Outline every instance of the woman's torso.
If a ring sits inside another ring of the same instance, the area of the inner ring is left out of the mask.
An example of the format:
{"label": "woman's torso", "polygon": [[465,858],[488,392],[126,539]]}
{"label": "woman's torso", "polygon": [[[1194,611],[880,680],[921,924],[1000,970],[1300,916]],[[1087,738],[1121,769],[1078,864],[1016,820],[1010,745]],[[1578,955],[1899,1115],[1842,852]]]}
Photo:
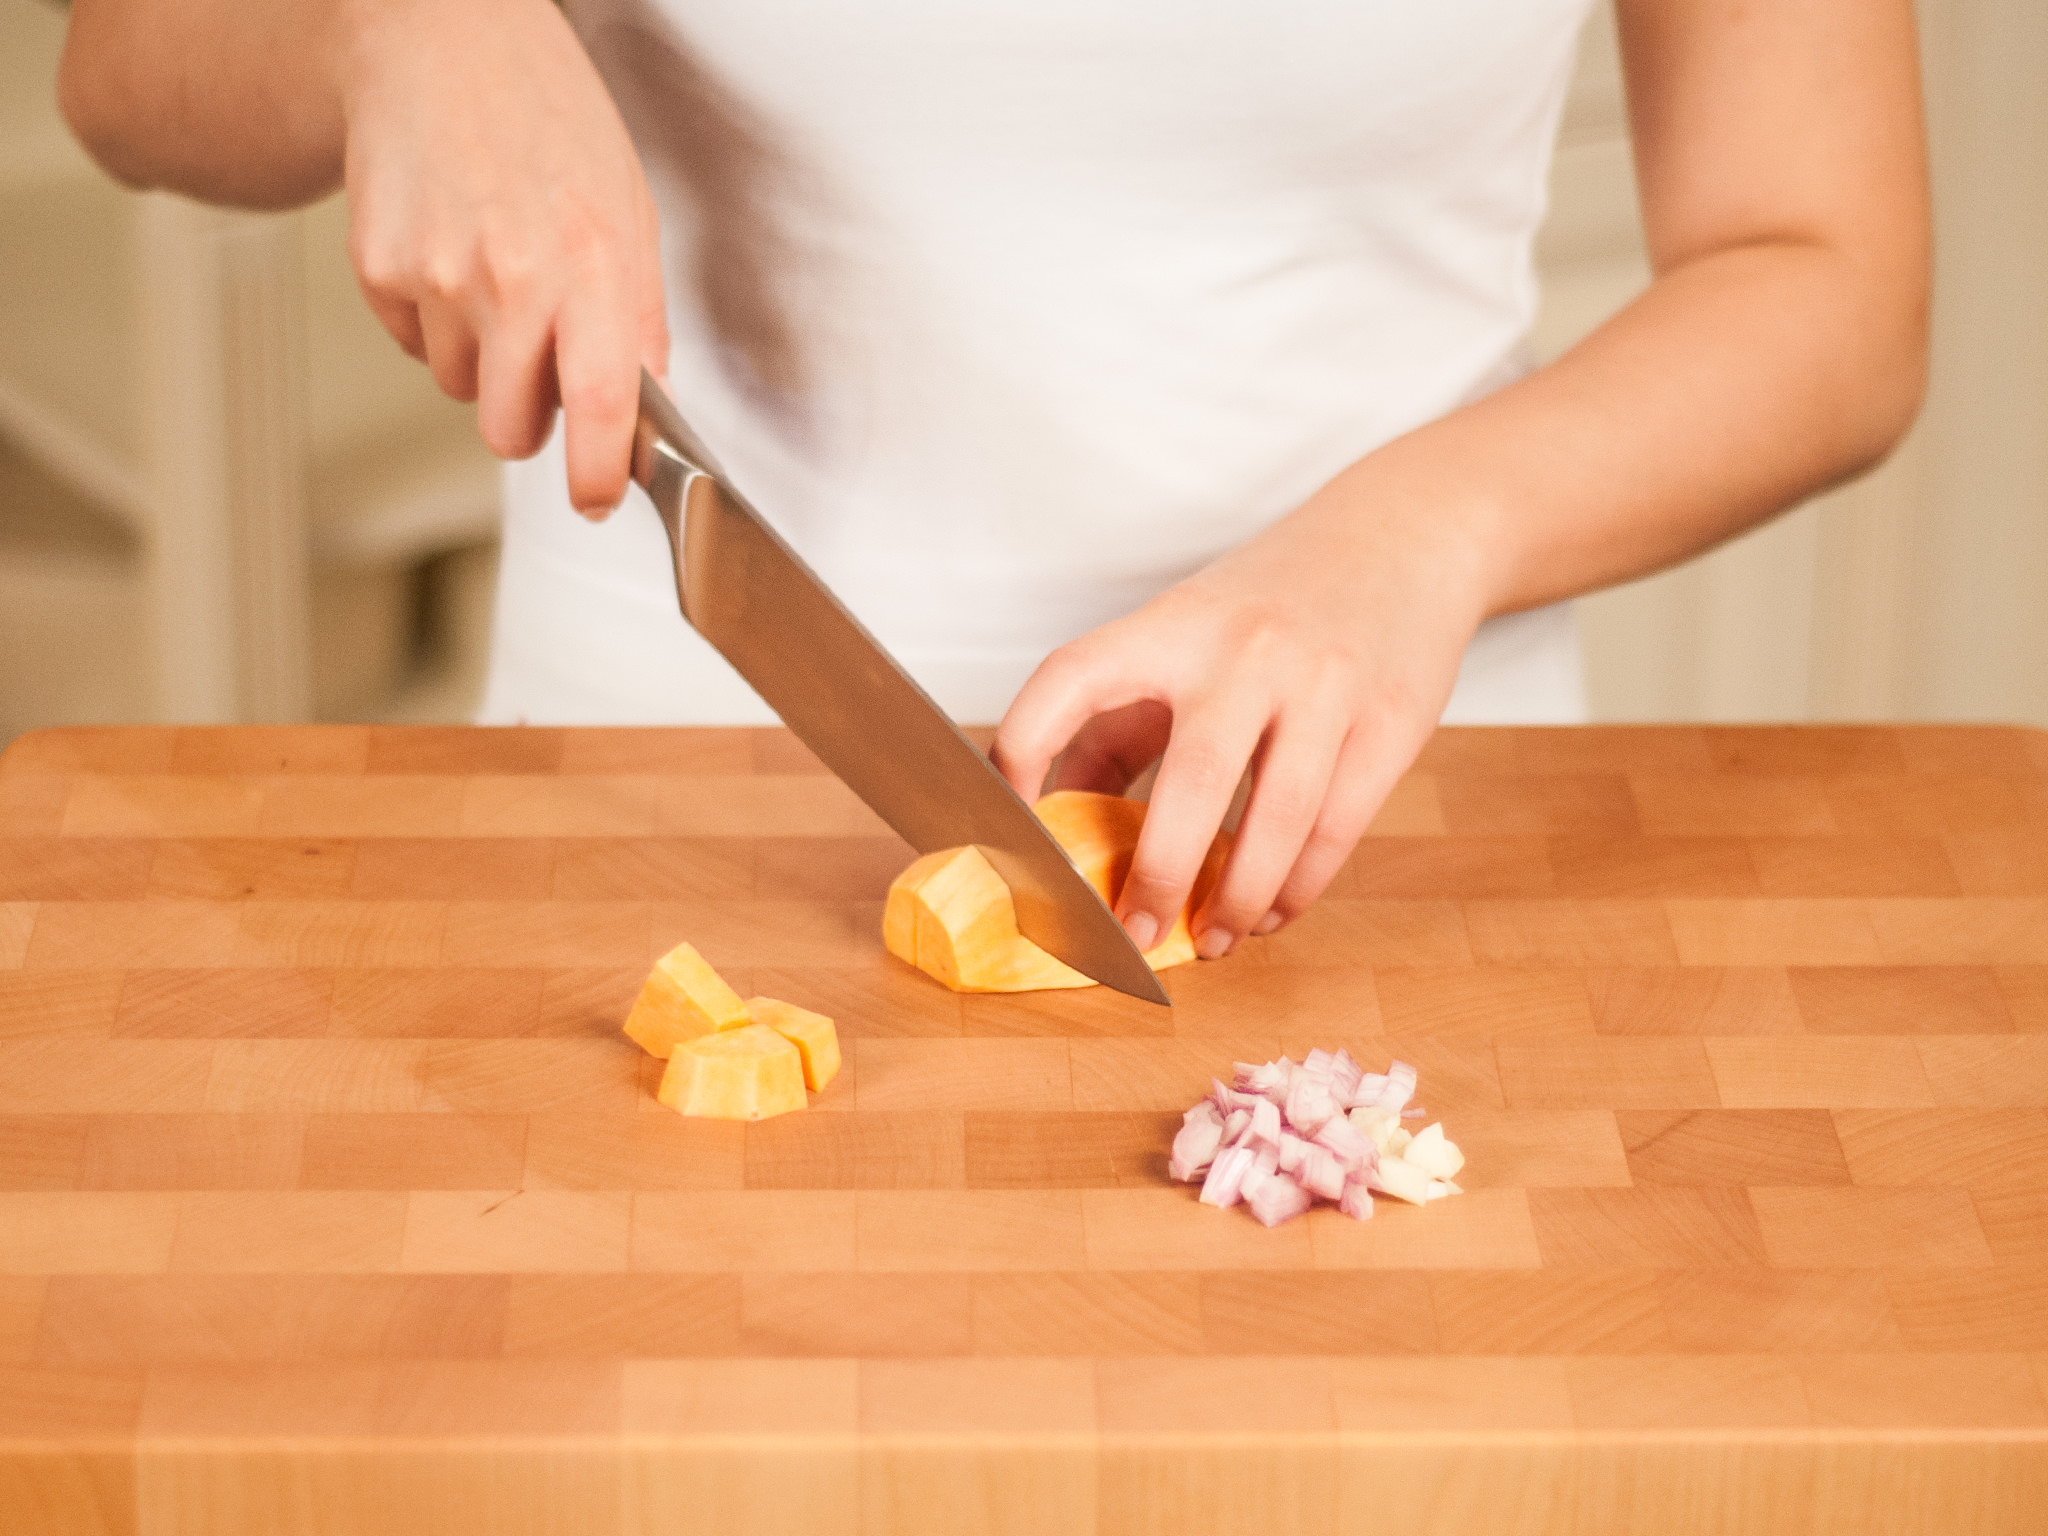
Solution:
{"label": "woman's torso", "polygon": [[[656,16],[614,4],[570,6],[647,148],[670,243],[673,394],[737,481],[864,621],[957,716],[992,719],[1048,649],[1129,609],[1272,523],[1348,462],[1488,388],[1510,371],[1536,302],[1530,257],[1558,111],[1587,0],[1315,0],[1282,9],[1140,0],[962,6],[918,0],[847,6],[784,0],[661,0]],[[591,531],[567,512],[553,455],[513,471],[493,718],[749,719],[760,708],[675,616],[660,533],[640,508]],[[1575,670],[1567,617],[1538,628],[1553,666],[1528,670],[1529,716],[1557,715]],[[674,51],[668,63],[628,27],[639,13]]]}

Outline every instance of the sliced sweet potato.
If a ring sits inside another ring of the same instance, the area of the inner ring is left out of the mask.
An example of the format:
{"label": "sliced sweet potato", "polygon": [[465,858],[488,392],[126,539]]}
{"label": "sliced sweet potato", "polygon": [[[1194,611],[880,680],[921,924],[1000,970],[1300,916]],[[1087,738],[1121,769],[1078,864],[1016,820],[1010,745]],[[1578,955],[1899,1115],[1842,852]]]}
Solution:
{"label": "sliced sweet potato", "polygon": [[685,1115],[755,1121],[806,1107],[802,1057],[797,1047],[767,1025],[748,1023],[737,1028],[709,1033],[676,1044],[656,1095],[662,1103]]}
{"label": "sliced sweet potato", "polygon": [[624,1032],[654,1056],[668,1058],[679,1043],[713,1032],[741,1027],[750,1022],[744,1005],[735,992],[690,944],[678,945],[655,964],[624,1024]]}
{"label": "sliced sweet potato", "polygon": [[841,1065],[841,1053],[832,1019],[775,999],[757,997],[746,1000],[745,1008],[753,1023],[771,1028],[799,1050],[805,1086],[814,1092],[823,1090],[838,1073]]}
{"label": "sliced sweet potato", "polygon": [[[957,991],[1004,992],[1081,987],[1095,984],[1032,943],[1018,931],[1011,894],[981,851],[970,846],[926,855],[909,866],[890,887],[884,917],[884,940],[889,951]],[[1077,790],[1045,796],[1035,809],[1082,874],[1112,906],[1128,872],[1147,808],[1143,803]],[[1218,834],[1180,919],[1145,957],[1156,971],[1196,958],[1188,918],[1207,894],[1228,851],[1228,834]]]}

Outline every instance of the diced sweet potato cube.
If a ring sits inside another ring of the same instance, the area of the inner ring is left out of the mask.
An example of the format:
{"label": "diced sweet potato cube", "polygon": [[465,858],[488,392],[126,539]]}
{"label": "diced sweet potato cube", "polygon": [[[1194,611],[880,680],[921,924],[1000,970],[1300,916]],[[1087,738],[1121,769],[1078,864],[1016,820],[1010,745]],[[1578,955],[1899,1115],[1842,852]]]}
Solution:
{"label": "diced sweet potato cube", "polygon": [[745,1007],[753,1022],[770,1028],[793,1044],[800,1053],[805,1086],[814,1092],[823,1090],[838,1073],[841,1063],[841,1054],[833,1022],[830,1018],[775,999],[756,997],[747,1000]]}
{"label": "diced sweet potato cube", "polygon": [[[884,916],[884,940],[888,951],[957,991],[1002,992],[1081,987],[1095,984],[1020,935],[1009,890],[979,850],[970,846],[926,855],[912,864],[891,884]],[[1143,803],[1088,792],[1066,791],[1043,797],[1034,809],[1103,899],[1112,905],[1128,873],[1147,809]],[[1145,957],[1156,971],[1196,958],[1188,921],[1219,874],[1231,840],[1219,833],[1179,920]]]}
{"label": "diced sweet potato cube", "polygon": [[801,1053],[795,1045],[767,1026],[749,1023],[735,1029],[710,1032],[676,1044],[656,1097],[663,1103],[685,1115],[742,1120],[759,1120],[806,1107]]}
{"label": "diced sweet potato cube", "polygon": [[647,979],[625,1023],[624,1032],[653,1055],[666,1059],[681,1042],[714,1032],[742,1027],[750,1021],[740,998],[690,944],[679,944],[659,961]]}
{"label": "diced sweet potato cube", "polygon": [[1011,893],[979,849],[969,845],[918,860],[892,887],[890,900],[906,917],[892,926],[885,911],[885,942],[892,952],[957,991],[987,992],[1083,987],[1093,984],[1090,979],[1060,962],[1018,933]]}
{"label": "diced sweet potato cube", "polygon": [[961,850],[953,849],[922,856],[911,864],[892,882],[887,893],[884,917],[885,948],[914,964],[916,926],[918,905],[913,898],[926,879]]}

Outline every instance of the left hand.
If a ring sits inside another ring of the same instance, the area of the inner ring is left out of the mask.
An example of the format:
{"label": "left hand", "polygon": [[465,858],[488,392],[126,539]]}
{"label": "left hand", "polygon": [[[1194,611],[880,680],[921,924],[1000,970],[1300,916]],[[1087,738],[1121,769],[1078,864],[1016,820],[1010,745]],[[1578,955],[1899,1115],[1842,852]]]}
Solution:
{"label": "left hand", "polygon": [[[1121,793],[1154,760],[1162,761],[1117,915],[1142,950],[1173,925],[1248,765],[1253,783],[1229,862],[1192,923],[1199,955],[1217,959],[1248,934],[1268,934],[1312,905],[1347,859],[1393,785],[1430,735],[1452,688],[1465,645],[1486,612],[1484,538],[1420,488],[1392,485],[1370,456],[1271,529],[1145,605],[1051,653],[1020,692],[1000,725],[992,756],[1027,801],[1054,787]],[[1063,751],[1057,784],[1044,782]]]}
{"label": "left hand", "polygon": [[1063,748],[1062,786],[1120,790],[1153,758],[1165,755],[1118,913],[1143,948],[1174,921],[1247,765],[1254,785],[1231,860],[1194,922],[1198,952],[1212,957],[1301,913],[1325,887],[1433,728],[1478,621],[1657,571],[1734,535],[1883,456],[1912,420],[1926,374],[1929,227],[1913,9],[1908,0],[1814,0],[1791,6],[1733,6],[1719,0],[1618,0],[1653,283],[1553,364],[1370,453],[1274,527],[1142,608],[1054,652],[1025,685],[999,729],[994,759],[1021,794],[1033,798]]}

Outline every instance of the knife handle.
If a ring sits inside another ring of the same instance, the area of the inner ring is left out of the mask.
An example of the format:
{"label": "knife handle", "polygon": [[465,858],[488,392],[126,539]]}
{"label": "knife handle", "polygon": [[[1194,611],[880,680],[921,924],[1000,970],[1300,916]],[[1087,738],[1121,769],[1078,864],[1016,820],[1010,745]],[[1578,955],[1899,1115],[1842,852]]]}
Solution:
{"label": "knife handle", "polygon": [[657,479],[670,472],[665,463],[681,474],[702,473],[723,481],[722,469],[661,386],[643,366],[640,381],[639,400],[631,467],[632,478],[653,496],[657,490]]}

